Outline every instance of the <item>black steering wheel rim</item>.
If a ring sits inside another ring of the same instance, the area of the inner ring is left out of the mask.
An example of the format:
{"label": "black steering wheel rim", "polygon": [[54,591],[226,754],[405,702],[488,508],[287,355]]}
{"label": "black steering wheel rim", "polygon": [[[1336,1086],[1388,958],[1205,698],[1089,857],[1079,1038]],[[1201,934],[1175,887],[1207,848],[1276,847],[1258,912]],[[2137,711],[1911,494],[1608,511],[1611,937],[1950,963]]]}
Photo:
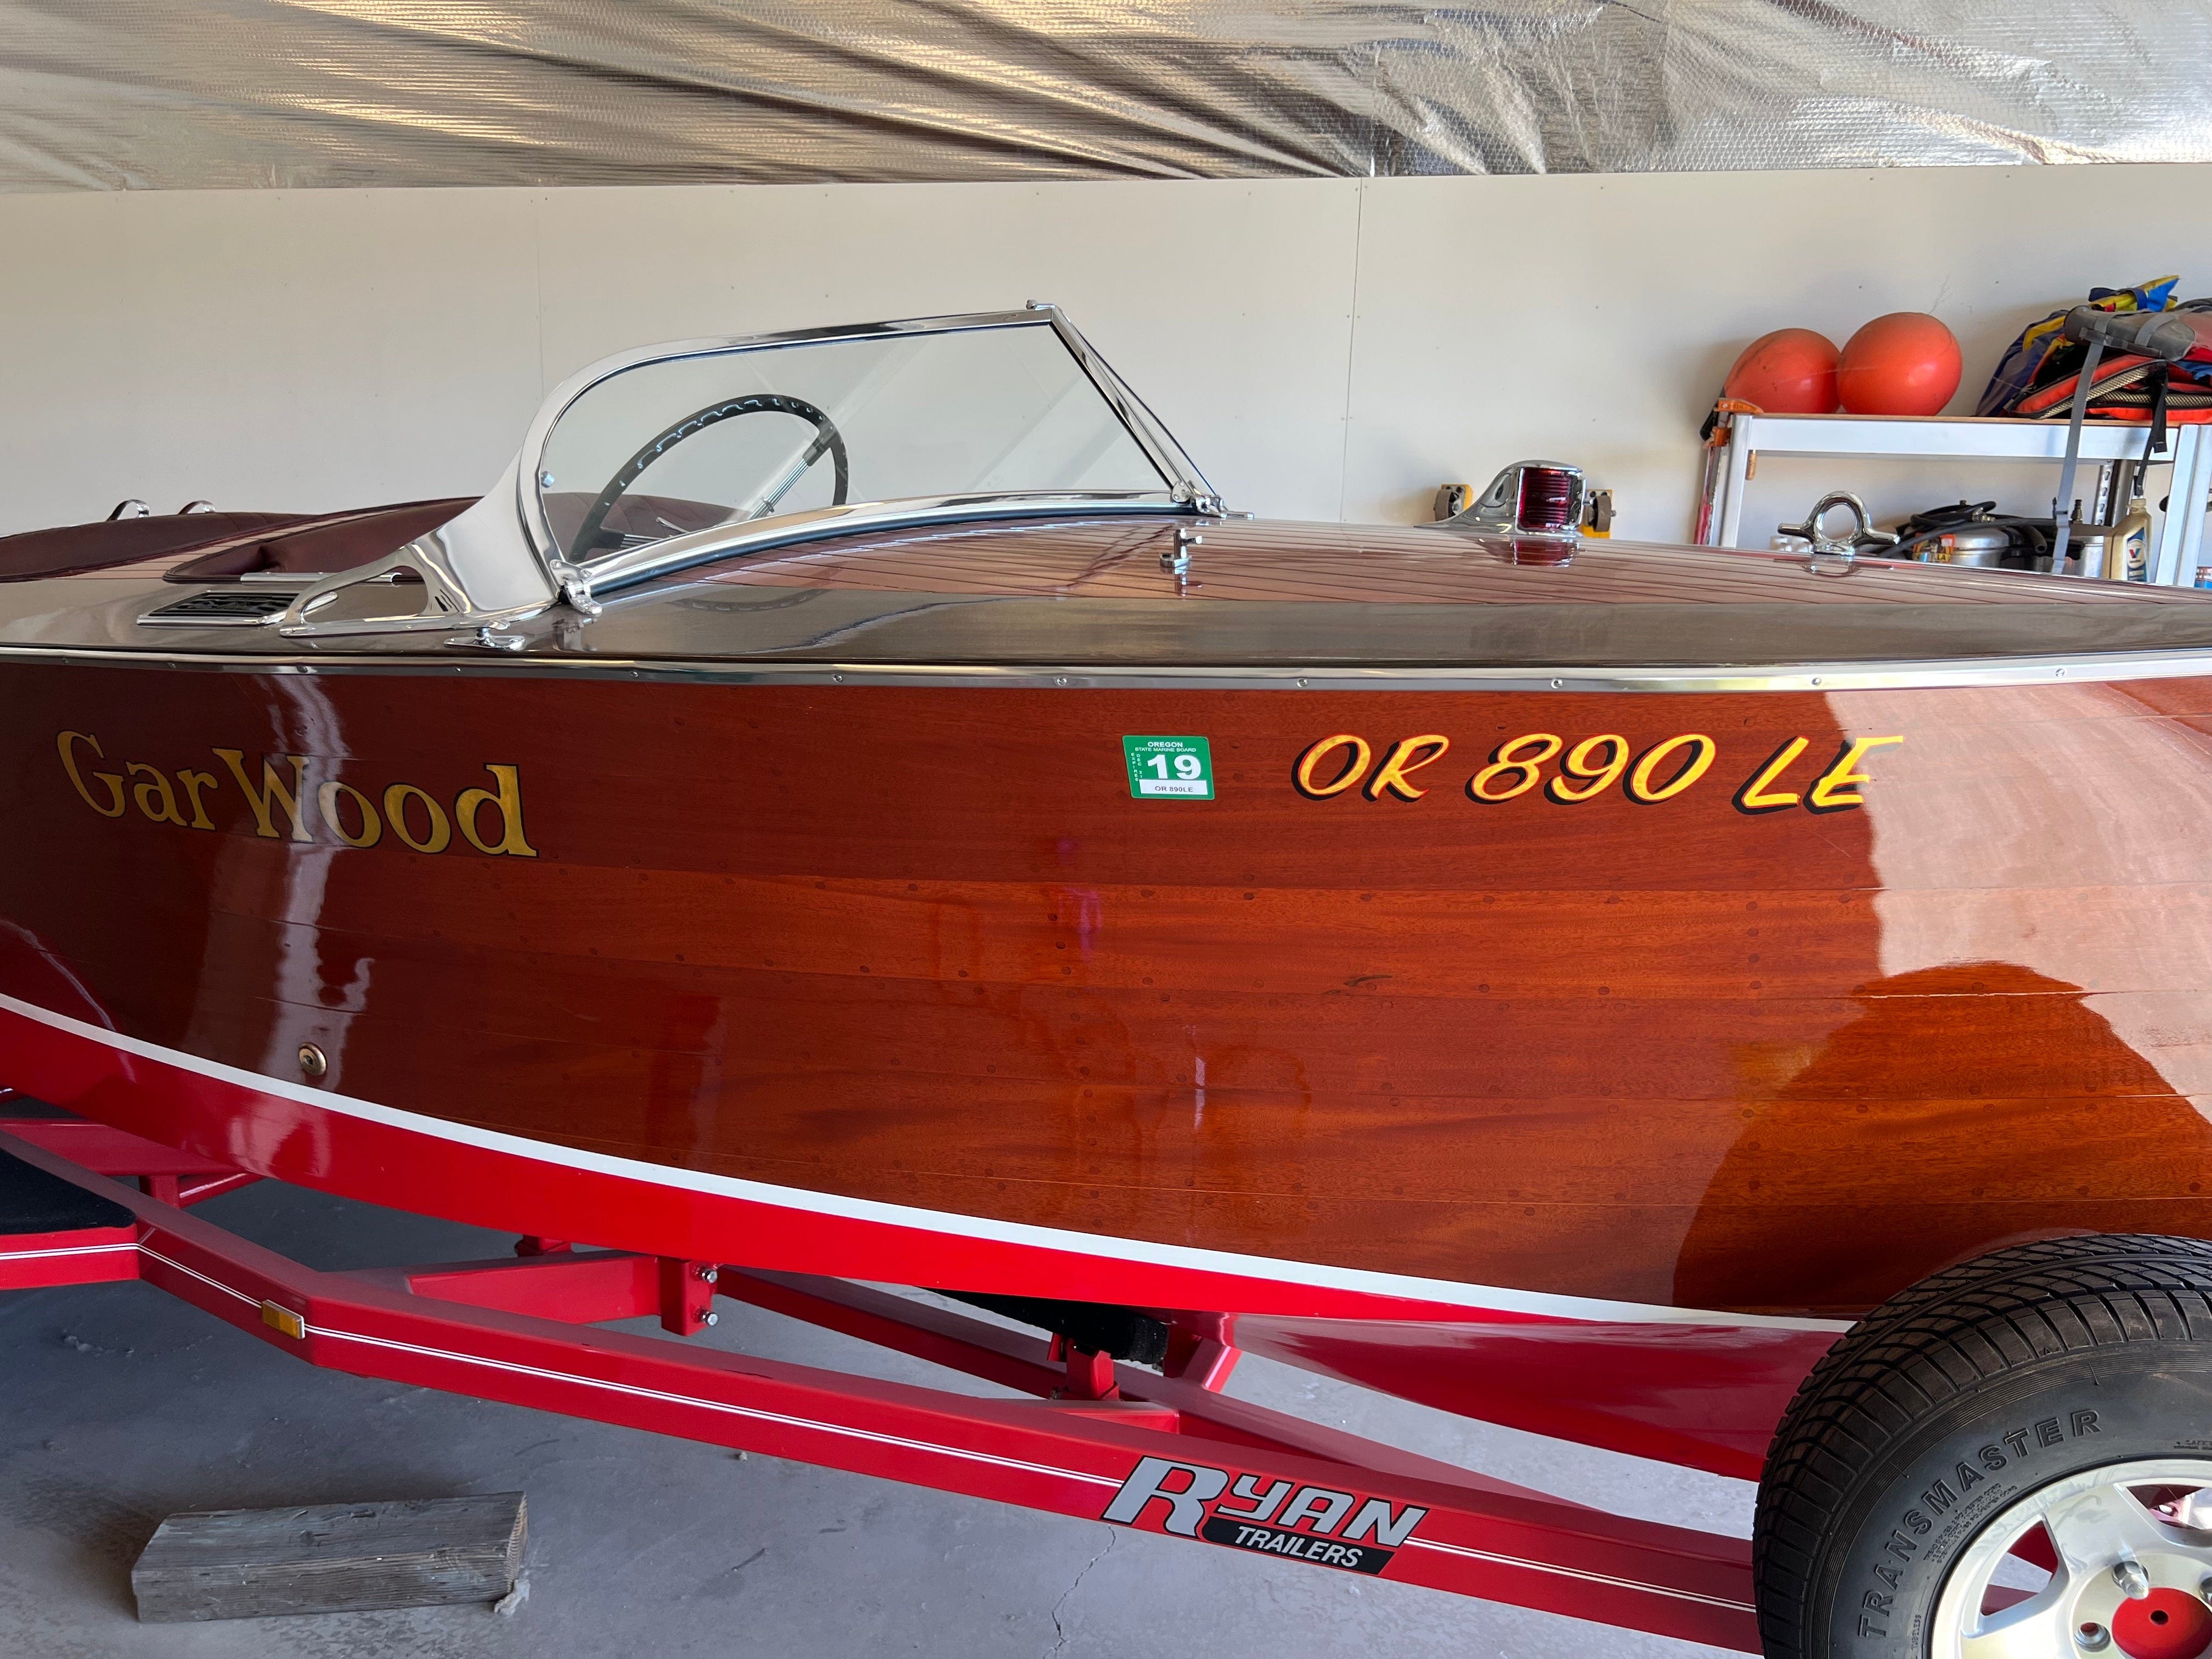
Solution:
{"label": "black steering wheel rim", "polygon": [[725,399],[696,410],[668,427],[635,453],[611,479],[594,501],[572,542],[571,558],[582,556],[601,533],[611,510],[648,467],[683,441],[726,419],[758,413],[781,413],[809,421],[816,428],[816,438],[804,453],[802,466],[811,467],[825,452],[832,455],[835,476],[833,505],[845,505],[850,480],[846,445],[834,422],[819,408],[802,399],[781,394],[756,393]]}

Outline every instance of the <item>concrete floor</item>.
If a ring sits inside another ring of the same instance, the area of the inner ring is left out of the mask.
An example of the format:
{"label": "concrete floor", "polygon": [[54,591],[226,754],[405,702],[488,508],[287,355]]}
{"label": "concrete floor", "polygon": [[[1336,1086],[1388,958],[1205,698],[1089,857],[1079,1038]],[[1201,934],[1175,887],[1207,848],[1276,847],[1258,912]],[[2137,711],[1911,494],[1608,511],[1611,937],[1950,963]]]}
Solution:
{"label": "concrete floor", "polygon": [[[1129,1654],[1449,1656],[1456,1659],[1686,1659],[1716,1650],[1058,1516],[309,1368],[149,1288],[134,1283],[0,1297],[0,1655],[8,1659],[584,1659],[904,1653],[973,1658],[1072,1659]],[[528,1494],[528,1599],[505,1617],[478,1606],[183,1626],[139,1626],[128,1587],[129,1565],[162,1516],[178,1511],[509,1491]],[[1250,1359],[1231,1392],[1528,1485],[1656,1519],[1747,1534],[1750,1486],[1478,1425]],[[207,1218],[319,1267],[335,1268],[504,1255],[508,1239],[267,1183],[210,1202]],[[799,1362],[988,1392],[918,1362],[726,1302],[720,1327],[702,1340]]]}

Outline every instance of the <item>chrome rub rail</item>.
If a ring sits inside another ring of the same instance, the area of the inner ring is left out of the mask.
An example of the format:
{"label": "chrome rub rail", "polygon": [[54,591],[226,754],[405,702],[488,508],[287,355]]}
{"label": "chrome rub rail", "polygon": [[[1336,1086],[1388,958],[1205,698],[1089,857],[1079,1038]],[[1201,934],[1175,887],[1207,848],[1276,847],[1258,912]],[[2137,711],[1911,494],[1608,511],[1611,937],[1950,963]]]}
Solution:
{"label": "chrome rub rail", "polygon": [[933,665],[628,658],[532,653],[458,661],[451,653],[317,653],[295,658],[233,652],[160,651],[0,641],[0,659],[94,661],[121,666],[276,674],[322,673],[489,674],[773,685],[964,686],[1010,689],[1476,692],[1788,693],[2101,684],[2154,678],[2212,678],[2212,653],[2116,653],[2092,657],[1925,660],[1878,664],[1619,667],[1348,666],[1196,665]]}

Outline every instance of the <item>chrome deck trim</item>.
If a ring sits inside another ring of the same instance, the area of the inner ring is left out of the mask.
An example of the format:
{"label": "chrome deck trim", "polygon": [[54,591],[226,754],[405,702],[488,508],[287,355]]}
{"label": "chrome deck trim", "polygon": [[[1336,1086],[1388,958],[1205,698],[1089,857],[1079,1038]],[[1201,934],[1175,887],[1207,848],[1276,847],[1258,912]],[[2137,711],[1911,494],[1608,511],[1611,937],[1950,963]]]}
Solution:
{"label": "chrome deck trim", "polygon": [[98,662],[107,665],[281,674],[337,672],[565,677],[750,684],[1001,687],[1009,689],[1690,693],[1764,693],[2058,685],[2212,676],[2212,649],[2192,654],[2150,653],[2087,657],[1771,666],[1666,666],[1644,669],[1195,665],[994,665],[632,659],[522,654],[497,659],[458,660],[452,653],[312,653],[297,656],[0,642],[0,660]]}

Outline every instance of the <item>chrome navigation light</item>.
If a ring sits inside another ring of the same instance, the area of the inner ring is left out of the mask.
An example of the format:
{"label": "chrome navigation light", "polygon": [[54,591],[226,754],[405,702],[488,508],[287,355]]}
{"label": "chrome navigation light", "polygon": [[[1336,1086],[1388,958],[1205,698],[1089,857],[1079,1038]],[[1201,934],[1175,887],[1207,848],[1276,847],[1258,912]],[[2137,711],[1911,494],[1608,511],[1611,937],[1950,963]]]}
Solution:
{"label": "chrome navigation light", "polygon": [[1444,527],[1478,533],[1572,537],[1578,533],[1585,511],[1588,488],[1581,469],[1562,463],[1528,459],[1501,470],[1472,506],[1442,522]]}

